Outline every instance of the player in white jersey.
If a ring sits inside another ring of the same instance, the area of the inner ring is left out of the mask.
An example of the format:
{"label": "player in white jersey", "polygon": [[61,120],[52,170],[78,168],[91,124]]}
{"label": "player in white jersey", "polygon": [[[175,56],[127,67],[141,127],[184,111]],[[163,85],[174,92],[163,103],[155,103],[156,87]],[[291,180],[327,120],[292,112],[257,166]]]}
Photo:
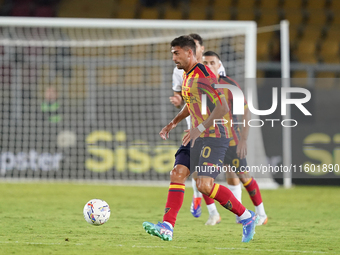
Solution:
{"label": "player in white jersey", "polygon": [[[205,225],[214,225],[220,222],[221,218],[218,212],[215,204],[213,199],[208,196],[201,194],[198,190],[196,184],[196,175],[193,173],[192,184],[194,192],[193,198],[191,206],[191,212],[194,217],[200,217],[201,213],[201,201],[203,196],[207,206],[209,213],[209,218]],[[179,68],[175,67],[173,72],[172,79],[172,87],[174,92],[174,96],[170,97],[170,102],[178,108],[181,108],[184,104],[181,94],[183,78],[184,70]],[[204,50],[203,41],[201,37],[197,34],[189,34],[195,40],[196,44],[196,57],[198,62],[202,63],[202,57]],[[221,65],[218,71],[220,75],[225,76],[226,74],[224,67],[221,62]],[[190,130],[190,115],[185,119]]]}

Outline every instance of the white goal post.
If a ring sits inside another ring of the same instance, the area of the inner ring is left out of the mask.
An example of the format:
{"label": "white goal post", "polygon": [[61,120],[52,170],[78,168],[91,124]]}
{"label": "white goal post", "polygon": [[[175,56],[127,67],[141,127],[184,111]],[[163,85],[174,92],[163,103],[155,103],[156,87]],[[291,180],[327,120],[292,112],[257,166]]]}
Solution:
{"label": "white goal post", "polygon": [[[282,83],[282,87],[290,87],[290,55],[289,32],[289,21],[285,20],[280,21],[281,45],[281,61]],[[283,128],[282,140],[283,142],[283,165],[288,166],[292,164],[292,136],[290,128]],[[292,188],[292,172],[285,172],[283,178],[283,184],[285,188]],[[287,114],[282,117],[285,119],[291,119],[291,114],[290,105],[287,105]]]}
{"label": "white goal post", "polygon": [[[165,144],[157,140],[156,135],[161,127],[168,122],[177,110],[169,103],[168,98],[172,94],[171,85],[171,73],[174,66],[171,60],[170,41],[176,37],[184,34],[197,33],[202,36],[206,50],[213,50],[220,54],[228,76],[232,77],[242,85],[256,86],[256,46],[257,30],[256,23],[251,21],[206,21],[150,20],[89,19],[57,18],[26,18],[0,17],[1,72],[2,84],[0,91],[0,127],[2,131],[0,136],[1,150],[0,165],[2,178],[138,180],[166,180],[173,161],[173,153],[179,145],[183,129],[174,132],[173,139]],[[248,160],[249,164],[256,165],[266,163],[261,130],[251,128],[249,145]]]}

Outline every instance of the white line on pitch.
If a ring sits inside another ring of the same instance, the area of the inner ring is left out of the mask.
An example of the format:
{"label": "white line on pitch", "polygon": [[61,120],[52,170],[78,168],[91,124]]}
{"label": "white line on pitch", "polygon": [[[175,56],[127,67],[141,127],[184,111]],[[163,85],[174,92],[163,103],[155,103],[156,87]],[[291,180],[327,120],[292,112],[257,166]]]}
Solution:
{"label": "white line on pitch", "polygon": [[38,245],[67,245],[71,244],[78,245],[84,245],[81,243],[72,243],[64,241],[66,242],[64,243],[47,243],[31,242],[27,242],[11,241],[0,241],[0,243],[5,244],[21,244]]}
{"label": "white line on pitch", "polygon": [[[298,253],[303,253],[326,254],[333,253],[335,252],[331,252],[313,251],[308,251],[290,250],[283,250],[265,249],[253,249],[245,248],[239,247],[241,248],[227,247],[216,247],[212,249],[225,250],[243,250],[250,251],[269,252],[279,252]],[[162,246],[149,246],[133,245],[132,248],[173,248],[186,249],[189,247],[167,246],[168,247]],[[122,247],[127,245],[116,245]]]}
{"label": "white line on pitch", "polygon": [[[245,248],[239,247],[241,248],[227,247],[216,247],[212,249],[225,250],[243,250],[250,251],[269,252],[279,252],[298,253],[308,253],[321,254],[325,254],[334,253],[332,252],[312,251],[308,251],[290,250],[283,250],[265,249],[251,249]],[[169,246],[165,247],[166,246],[145,246],[133,245],[132,248],[170,248]],[[185,247],[171,246],[171,248],[175,248],[186,249],[189,247]],[[116,245],[122,247],[125,245]]]}
{"label": "white line on pitch", "polygon": [[[334,254],[335,252],[310,251],[290,250],[285,250],[265,249],[254,249],[238,247],[215,247],[212,249],[223,250],[242,250],[249,251],[270,252],[278,252],[299,253],[305,253],[324,254]],[[0,241],[0,243],[5,244],[19,244],[40,245],[73,245],[71,244],[78,245],[84,245],[81,243],[64,242],[62,243],[49,243],[29,242],[9,241]],[[117,244],[119,245],[112,245],[115,246],[121,247],[142,248],[169,248],[184,249],[188,249],[188,247],[170,246],[152,246],[132,245],[132,246]]]}
{"label": "white line on pitch", "polygon": [[[134,245],[131,247],[136,248],[168,248],[170,247],[158,246],[142,246]],[[188,248],[186,247],[181,247],[175,246],[171,246],[171,248],[186,249]],[[117,245],[120,246],[124,246],[122,245]]]}
{"label": "white line on pitch", "polygon": [[314,251],[309,251],[291,250],[283,250],[265,249],[255,249],[241,248],[225,247],[221,248],[219,247],[215,247],[215,249],[226,250],[245,250],[258,251],[277,252],[301,253],[315,253],[326,254],[330,252]]}

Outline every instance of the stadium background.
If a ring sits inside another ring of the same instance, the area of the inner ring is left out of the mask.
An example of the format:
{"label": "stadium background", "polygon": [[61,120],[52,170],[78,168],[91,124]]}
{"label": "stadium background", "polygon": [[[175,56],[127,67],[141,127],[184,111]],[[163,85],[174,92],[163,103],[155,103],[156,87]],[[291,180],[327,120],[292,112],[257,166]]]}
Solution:
{"label": "stadium background", "polygon": [[[0,12],[2,16],[106,18],[147,19],[217,20],[255,20],[259,27],[277,25],[280,20],[287,19],[290,23],[290,37],[292,68],[293,86],[306,87],[312,92],[312,99],[307,107],[313,114],[313,118],[303,118],[295,108],[291,114],[300,120],[298,127],[293,129],[293,164],[300,165],[307,161],[314,163],[340,164],[339,140],[338,130],[340,119],[337,113],[339,93],[340,55],[339,51],[340,29],[340,2],[335,0],[296,0],[240,0],[164,1],[140,1],[136,0],[120,1],[104,0],[100,1],[80,0],[64,1],[44,0],[24,0],[2,1]],[[68,156],[58,165],[58,149],[52,150],[54,167],[63,168],[63,173],[42,171],[38,173],[31,169],[31,174],[28,166],[21,166],[25,171],[14,166],[8,166],[11,161],[8,151],[2,151],[2,162],[7,161],[6,168],[1,168],[1,174],[6,177],[17,176],[80,178],[86,177],[104,179],[116,178],[139,179],[152,179],[160,180],[167,179],[165,173],[171,169],[171,159],[177,147],[177,144],[145,144],[149,141],[156,141],[156,135],[138,143],[128,145],[132,154],[136,156],[136,164],[130,164],[132,171],[125,171],[125,163],[121,162],[118,174],[112,174],[112,164],[104,165],[100,170],[97,166],[91,169],[91,163],[99,159],[84,159],[84,166],[72,163],[72,156],[76,154],[86,154],[91,157],[88,146],[100,136],[103,141],[96,148],[109,155],[114,149],[116,154],[121,147],[127,148],[126,144],[130,136],[135,134],[135,130],[124,131],[124,126],[120,127],[114,120],[105,124],[105,132],[92,133],[96,130],[101,130],[102,126],[90,126],[85,137],[77,137],[77,151],[72,147],[62,153]],[[267,107],[267,99],[276,78],[281,76],[280,69],[280,44],[279,32],[258,33],[257,54],[258,65],[257,78],[273,78],[274,80],[266,79],[258,83],[258,91],[260,107]],[[282,129],[278,128],[267,130],[265,126],[262,131],[267,156],[272,164],[280,164],[282,159]],[[340,185],[334,173],[320,179],[316,176],[307,176],[303,173],[292,181],[297,184],[327,184]],[[162,157],[169,157],[156,169],[149,170],[153,161],[149,155],[155,156],[158,151],[162,151]],[[77,112],[79,126],[86,126],[87,114],[82,107],[74,106],[73,111]],[[61,132],[56,128],[46,128],[43,135],[53,144],[57,138],[55,134]],[[108,106],[112,109],[120,103],[113,105],[107,97],[105,103],[97,105],[98,117]],[[104,98],[104,94],[114,93],[107,87],[98,91],[98,96]],[[64,67],[57,67],[66,76],[72,76],[72,71]],[[143,116],[139,116],[138,123],[146,128],[150,128]],[[169,104],[166,110],[171,117],[177,111]],[[66,49],[55,54],[66,58],[70,53]],[[77,172],[73,169],[87,167],[87,172]],[[7,132],[1,132],[2,141],[6,140]],[[32,130],[36,127],[36,123],[30,123],[28,129]],[[23,97],[29,99],[30,93],[22,92]],[[74,91],[76,98],[84,91]],[[315,148],[313,153],[307,152],[311,147]],[[52,157],[41,152],[41,157]],[[157,134],[159,129],[155,128],[152,133]],[[171,75],[171,69],[163,75]],[[158,116],[152,118],[162,118],[160,111]],[[276,176],[278,182],[281,182],[280,176]],[[133,115],[129,112],[125,112],[126,116]],[[114,116],[122,112],[118,109]],[[5,109],[5,100],[1,105]],[[49,127],[52,123],[43,124]],[[19,152],[13,150],[12,155]],[[3,131],[6,125],[2,123]],[[72,140],[68,135],[66,140]],[[32,151],[32,157],[37,157]],[[130,121],[137,121],[131,117]],[[273,118],[282,118],[274,115]],[[64,171],[68,168],[74,170]]]}

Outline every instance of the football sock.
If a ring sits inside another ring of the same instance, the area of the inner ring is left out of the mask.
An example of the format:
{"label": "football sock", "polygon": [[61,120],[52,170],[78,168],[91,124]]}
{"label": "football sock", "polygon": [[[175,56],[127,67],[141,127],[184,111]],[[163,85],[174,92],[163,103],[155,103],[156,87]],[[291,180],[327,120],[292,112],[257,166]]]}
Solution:
{"label": "football sock", "polygon": [[257,206],[255,206],[255,213],[259,215],[264,216],[266,215],[263,203],[262,203]]}
{"label": "football sock", "polygon": [[193,178],[192,177],[192,182],[193,194],[194,198],[202,198],[202,193],[198,191],[195,179]]}
{"label": "football sock", "polygon": [[214,204],[214,199],[213,199],[208,196],[204,194],[203,193],[203,197],[207,205]]}
{"label": "football sock", "polygon": [[210,215],[217,215],[219,214],[216,207],[214,200],[215,199],[213,199],[208,196],[204,194],[203,193],[203,197],[206,203],[209,214]]}
{"label": "football sock", "polygon": [[212,204],[208,205],[207,206],[207,210],[208,208],[209,215],[219,215],[219,214],[216,207],[215,203]]}
{"label": "football sock", "polygon": [[171,229],[172,231],[173,229],[173,228],[172,224],[166,221],[162,222],[164,223],[170,227]]}
{"label": "football sock", "polygon": [[165,222],[170,223],[174,228],[177,216],[177,215],[182,205],[184,196],[185,186],[184,184],[176,183],[170,183],[169,189],[168,196],[165,208],[165,213],[163,217],[163,222]]}
{"label": "football sock", "polygon": [[248,192],[251,199],[255,207],[261,204],[262,203],[262,199],[261,195],[260,190],[256,181],[254,178],[251,178],[249,181],[244,184],[244,186]]}
{"label": "football sock", "polygon": [[251,217],[251,213],[246,209],[244,213],[240,216],[239,217],[240,222],[242,220],[247,219]]}
{"label": "football sock", "polygon": [[237,199],[238,201],[242,203],[241,198],[242,200],[242,188],[240,184],[236,185],[229,185],[228,183],[227,187],[233,194]]}
{"label": "football sock", "polygon": [[212,198],[216,200],[224,207],[232,212],[238,216],[242,216],[245,213],[246,209],[236,198],[231,191],[227,188],[221,185],[215,183],[209,195],[211,199]]}

